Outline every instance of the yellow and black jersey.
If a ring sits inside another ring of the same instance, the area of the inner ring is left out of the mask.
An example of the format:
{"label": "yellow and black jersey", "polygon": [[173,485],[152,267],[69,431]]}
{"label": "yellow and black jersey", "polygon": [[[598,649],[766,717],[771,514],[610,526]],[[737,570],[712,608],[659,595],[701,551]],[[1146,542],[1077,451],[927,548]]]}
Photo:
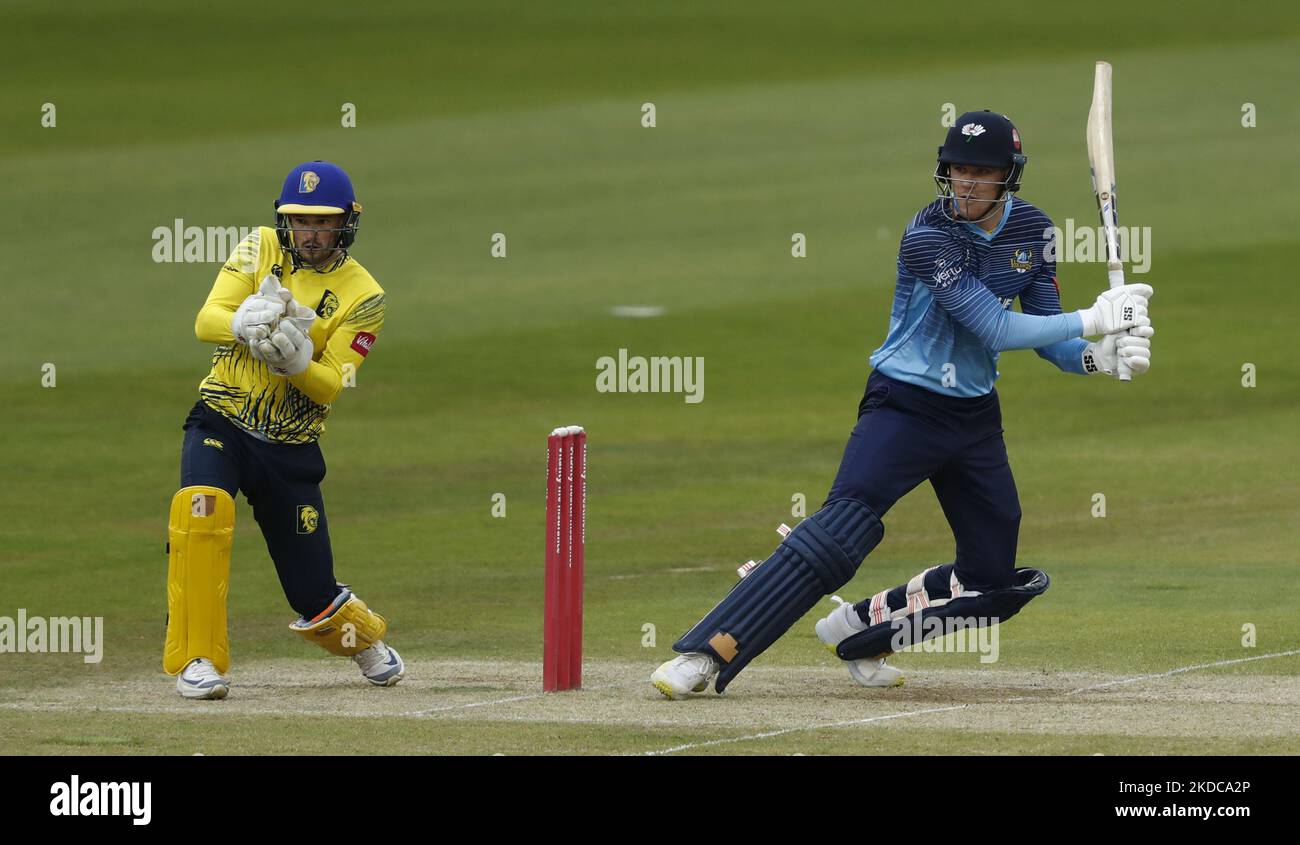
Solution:
{"label": "yellow and black jersey", "polygon": [[[324,274],[305,267],[294,272],[291,257],[280,248],[274,228],[260,226],[238,245],[218,275],[211,292],[197,318],[195,330],[199,341],[219,343],[213,355],[211,371],[200,385],[201,400],[240,427],[269,442],[296,444],[315,442],[323,432],[325,420],[342,387],[349,366],[354,374],[376,341],[385,317],[385,292],[359,263],[350,257],[336,269]],[[268,274],[276,275],[298,303],[313,308],[317,316],[309,333],[314,347],[313,361],[304,372],[292,377],[277,376],[265,364],[253,358],[247,346],[236,341],[230,327],[235,312]]]}

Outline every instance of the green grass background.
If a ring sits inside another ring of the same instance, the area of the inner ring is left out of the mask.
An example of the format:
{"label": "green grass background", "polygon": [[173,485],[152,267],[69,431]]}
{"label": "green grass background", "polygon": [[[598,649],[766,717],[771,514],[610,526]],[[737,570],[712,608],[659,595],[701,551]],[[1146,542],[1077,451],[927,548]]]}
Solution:
{"label": "green grass background", "polygon": [[[390,311],[376,351],[338,402],[322,443],[330,469],[324,488],[339,575],[393,622],[391,638],[408,658],[540,658],[545,435],[555,425],[579,422],[590,430],[586,652],[590,659],[656,662],[733,581],[732,567],[770,552],[796,492],[816,508],[832,479],[868,369],[866,355],[884,339],[901,227],[928,200],[943,103],[1005,111],[1018,123],[1030,158],[1022,194],[1058,220],[1094,224],[1083,134],[1095,58],[1113,62],[1121,222],[1153,229],[1154,369],[1131,385],[1062,374],[1030,352],[1004,353],[998,385],[1023,511],[1019,562],[1048,570],[1054,588],[1002,632],[1003,667],[1140,673],[1297,647],[1298,493],[1295,222],[1300,16],[1288,5],[1149,4],[1105,3],[1037,8],[945,2],[877,10],[853,3],[621,4],[440,3],[320,4],[304,15],[243,1],[190,10],[182,23],[165,3],[6,3],[0,145],[7,326],[1,337],[0,615],[104,615],[109,638],[103,664],[86,668],[77,657],[0,656],[0,687],[139,671],[158,663],[163,631],[166,509],[177,482],[181,424],[209,361],[191,326],[218,266],[152,263],[154,226],[265,224],[284,172],[303,159],[330,158],[350,170],[366,210],[355,254],[386,287]],[[241,496],[230,601],[236,661],[303,653],[264,545]],[[885,540],[842,593],[858,598],[952,557],[952,538],[927,485],[890,512]],[[598,395],[594,361],[623,347],[635,354],[704,356],[705,402],[688,406],[679,395]],[[1106,283],[1101,265],[1065,264],[1059,274],[1066,309],[1086,307]],[[809,660],[808,620],[762,660],[797,665]],[[663,305],[657,320],[615,319],[611,306]],[[1290,658],[1250,663],[1250,672],[1296,674],[1300,663]],[[913,665],[973,666],[976,655],[927,655]],[[491,233],[508,235],[509,258],[489,258]],[[791,233],[807,234],[808,258],[790,258]],[[340,127],[342,103],[356,104],[358,127]],[[640,126],[643,102],[656,103],[657,128]],[[492,494],[507,495],[507,518],[490,517]],[[57,128],[39,125],[44,102],[56,104]],[[1255,364],[1259,386],[1241,387],[1242,363]],[[41,388],[44,363],[57,365],[57,388]],[[1108,517],[1091,517],[1093,494],[1107,495]],[[1241,126],[1245,102],[1256,105],[1258,126]],[[1257,647],[1241,646],[1244,624],[1257,626]],[[644,624],[657,626],[657,646],[642,646]]]}

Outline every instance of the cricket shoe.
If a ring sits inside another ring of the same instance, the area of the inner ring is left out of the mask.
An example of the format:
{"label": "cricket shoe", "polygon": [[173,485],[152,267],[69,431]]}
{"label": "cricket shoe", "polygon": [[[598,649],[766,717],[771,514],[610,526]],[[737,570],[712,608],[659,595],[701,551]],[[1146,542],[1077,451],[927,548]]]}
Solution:
{"label": "cricket shoe", "polygon": [[669,700],[678,700],[706,690],[719,669],[715,660],[709,654],[693,652],[678,656],[664,663],[653,672],[650,679],[654,687]]}
{"label": "cricket shoe", "polygon": [[828,616],[816,622],[815,630],[817,637],[832,654],[836,654],[837,644],[866,629],[866,625],[862,623],[852,603],[844,601],[837,596],[832,596],[831,600],[839,603]]}
{"label": "cricket shoe", "polygon": [[[837,647],[840,642],[866,629],[852,604],[844,601],[837,596],[832,596],[832,601],[838,602],[837,607],[826,617],[817,622],[815,628],[818,638],[829,651],[838,656]],[[903,672],[887,664],[884,656],[866,659],[845,661],[853,679],[864,687],[890,687],[901,686],[904,682]]]}
{"label": "cricket shoe", "polygon": [[224,699],[229,693],[229,680],[221,675],[210,660],[206,658],[196,658],[189,663],[177,677],[176,689],[184,698],[213,700]]}
{"label": "cricket shoe", "polygon": [[393,686],[403,679],[405,668],[404,663],[396,650],[388,646],[381,641],[377,641],[374,645],[351,657],[359,666],[364,677],[371,683],[377,686]]}
{"label": "cricket shoe", "polygon": [[904,682],[904,675],[898,668],[887,665],[885,657],[879,657],[850,661],[846,661],[850,674],[854,680],[863,686],[877,688],[902,686]]}

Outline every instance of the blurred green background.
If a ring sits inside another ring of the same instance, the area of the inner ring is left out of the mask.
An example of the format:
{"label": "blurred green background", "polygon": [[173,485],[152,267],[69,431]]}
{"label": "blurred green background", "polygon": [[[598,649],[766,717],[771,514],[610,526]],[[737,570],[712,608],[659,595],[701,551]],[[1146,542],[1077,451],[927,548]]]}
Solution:
{"label": "blurred green background", "polygon": [[[1041,7],[943,2],[881,10],[854,3],[453,3],[317,4],[299,11],[243,1],[177,12],[171,3],[6,3],[0,149],[6,263],[0,429],[0,615],[104,615],[109,636],[103,664],[0,654],[0,687],[14,692],[40,679],[157,671],[163,631],[166,509],[177,484],[181,426],[211,351],[191,329],[219,265],[153,262],[154,227],[266,225],[283,175],[301,160],[328,158],[349,169],[366,210],[354,254],[388,291],[388,319],[374,353],[336,405],[322,444],[330,468],[324,489],[339,576],[393,621],[390,640],[409,658],[540,658],[545,438],[553,426],[578,422],[590,431],[587,627],[589,659],[655,663],[734,580],[734,566],[769,553],[797,492],[815,509],[832,479],[875,349],[887,329],[898,239],[908,218],[928,201],[944,106],[1004,111],[1018,123],[1029,158],[1022,194],[1062,224],[1096,225],[1083,136],[1096,58],[1112,61],[1121,223],[1152,229],[1154,297],[1154,369],[1131,385],[1063,374],[1028,351],[1003,353],[998,389],[1024,514],[1019,561],[1050,572],[1054,589],[1002,632],[1002,666],[1138,673],[1295,648],[1300,507],[1295,272],[1300,15],[1290,5],[1097,3]],[[259,533],[241,496],[230,599],[235,659],[305,655]],[[857,598],[952,558],[952,537],[927,485],[889,513],[886,538],[843,594]],[[705,396],[597,394],[595,360],[618,352],[705,357]],[[1065,309],[1085,307],[1106,284],[1102,264],[1063,263],[1059,275]],[[809,619],[762,660],[799,665],[814,652]],[[902,657],[914,665],[977,666],[975,654]],[[660,305],[663,316],[635,321],[610,314],[616,305]],[[1296,674],[1292,658],[1246,664],[1239,672]],[[508,258],[489,257],[494,232],[508,236]],[[790,257],[793,232],[807,235],[807,258]],[[57,388],[41,387],[43,364],[57,365]],[[491,517],[492,494],[506,494],[507,517]],[[641,126],[642,103],[655,103],[657,127]],[[1093,494],[1107,495],[1107,517],[1091,516]],[[1245,623],[1257,625],[1257,647],[1241,647]],[[41,127],[42,104],[56,106],[57,126]],[[356,128],[340,126],[344,103],[356,106]],[[641,645],[646,622],[658,627],[656,648]],[[1244,363],[1256,366],[1257,387],[1242,387]],[[1243,104],[1255,105],[1257,126],[1242,126]]]}

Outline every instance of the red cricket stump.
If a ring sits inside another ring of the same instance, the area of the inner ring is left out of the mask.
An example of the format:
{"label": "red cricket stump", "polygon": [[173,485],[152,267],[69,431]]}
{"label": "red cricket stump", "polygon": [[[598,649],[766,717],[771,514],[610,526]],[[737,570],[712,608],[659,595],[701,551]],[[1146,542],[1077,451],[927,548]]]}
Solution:
{"label": "red cricket stump", "polygon": [[543,682],[545,692],[580,688],[582,667],[583,601],[586,493],[586,433],[579,425],[556,428],[548,439],[547,496],[546,513],[547,531],[545,591]]}

